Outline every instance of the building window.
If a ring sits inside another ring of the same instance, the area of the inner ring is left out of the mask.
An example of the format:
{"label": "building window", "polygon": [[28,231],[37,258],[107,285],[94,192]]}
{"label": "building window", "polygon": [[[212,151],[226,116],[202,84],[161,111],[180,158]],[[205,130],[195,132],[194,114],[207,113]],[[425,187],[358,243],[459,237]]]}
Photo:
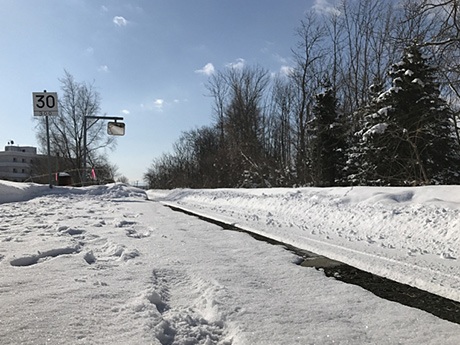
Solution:
{"label": "building window", "polygon": [[16,162],[16,158],[14,156],[13,161],[14,162]]}
{"label": "building window", "polygon": [[22,169],[22,173],[25,173],[25,169]]}
{"label": "building window", "polygon": [[23,158],[22,161],[24,163],[27,161]]}
{"label": "building window", "polygon": [[13,173],[17,173],[17,169],[15,168],[13,168]]}

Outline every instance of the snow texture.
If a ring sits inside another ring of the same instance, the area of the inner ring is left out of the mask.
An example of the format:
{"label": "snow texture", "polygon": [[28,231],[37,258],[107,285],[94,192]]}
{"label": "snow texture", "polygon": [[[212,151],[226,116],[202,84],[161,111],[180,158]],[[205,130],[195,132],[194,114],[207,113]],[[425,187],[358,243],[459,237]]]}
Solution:
{"label": "snow texture", "polygon": [[297,246],[390,278],[413,285],[459,301],[459,238],[460,186],[447,186],[408,188],[307,188],[295,189],[142,191],[122,184],[82,188],[41,186],[0,181],[0,344],[149,344],[174,345],[309,344],[459,344],[460,326],[440,319],[425,312],[381,299],[359,287],[342,283],[313,268],[304,268],[295,264],[298,257],[280,247],[257,241],[243,233],[228,231],[188,215],[172,211],[165,204],[181,207]]}
{"label": "snow texture", "polygon": [[376,134],[383,134],[386,130],[388,128],[388,124],[384,123],[380,123],[373,126],[363,134],[363,140],[366,141],[372,136]]}

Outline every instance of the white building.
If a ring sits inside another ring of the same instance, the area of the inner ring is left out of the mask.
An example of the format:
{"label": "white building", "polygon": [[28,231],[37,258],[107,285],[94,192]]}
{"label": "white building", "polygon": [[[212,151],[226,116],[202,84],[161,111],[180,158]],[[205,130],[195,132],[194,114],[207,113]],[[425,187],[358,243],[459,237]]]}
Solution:
{"label": "white building", "polygon": [[29,146],[17,146],[9,145],[5,147],[5,151],[0,151],[0,179],[8,180],[13,181],[22,182],[26,180],[30,177],[31,173],[31,162],[38,157],[36,148]]}

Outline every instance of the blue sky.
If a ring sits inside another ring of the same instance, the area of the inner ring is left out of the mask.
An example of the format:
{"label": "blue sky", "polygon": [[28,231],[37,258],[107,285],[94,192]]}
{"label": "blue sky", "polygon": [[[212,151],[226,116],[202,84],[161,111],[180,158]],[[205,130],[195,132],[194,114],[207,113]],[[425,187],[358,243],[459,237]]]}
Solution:
{"label": "blue sky", "polygon": [[117,150],[109,153],[109,160],[118,166],[120,172],[133,182],[140,181],[154,158],[172,150],[172,145],[184,131],[210,124],[212,120],[212,99],[206,96],[205,84],[211,72],[224,69],[230,64],[241,63],[249,65],[259,65],[275,73],[290,65],[291,51],[297,41],[295,31],[306,12],[314,6],[318,9],[328,4],[326,0],[70,0],[0,0],[2,19],[0,37],[0,150],[11,140],[20,145],[36,145],[31,93],[44,90],[60,92],[60,81],[67,69],[77,81],[92,83],[101,96],[101,115],[123,116],[126,124],[126,136],[118,138]]}

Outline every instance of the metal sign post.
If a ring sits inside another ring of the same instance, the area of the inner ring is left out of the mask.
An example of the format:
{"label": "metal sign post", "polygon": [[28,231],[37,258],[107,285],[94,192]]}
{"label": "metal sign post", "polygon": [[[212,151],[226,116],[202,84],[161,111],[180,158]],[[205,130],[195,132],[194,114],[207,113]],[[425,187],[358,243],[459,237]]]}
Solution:
{"label": "metal sign post", "polygon": [[46,122],[47,149],[48,161],[49,188],[53,188],[52,181],[51,165],[50,142],[49,125],[49,121],[48,116],[58,116],[58,100],[56,92],[52,92],[48,93],[45,89],[43,92],[32,92],[33,100],[33,104],[34,116],[45,116]]}
{"label": "metal sign post", "polygon": [[[82,183],[84,187],[87,181],[87,130],[99,120],[111,120],[115,121],[117,130],[112,130],[112,126],[108,127],[108,135],[124,135],[125,123],[117,123],[118,120],[123,120],[123,117],[99,116],[84,116],[84,126],[83,131],[84,129],[83,139],[84,143],[83,144],[83,170]],[[96,121],[92,123],[88,128],[87,123],[87,119],[95,119]]]}

